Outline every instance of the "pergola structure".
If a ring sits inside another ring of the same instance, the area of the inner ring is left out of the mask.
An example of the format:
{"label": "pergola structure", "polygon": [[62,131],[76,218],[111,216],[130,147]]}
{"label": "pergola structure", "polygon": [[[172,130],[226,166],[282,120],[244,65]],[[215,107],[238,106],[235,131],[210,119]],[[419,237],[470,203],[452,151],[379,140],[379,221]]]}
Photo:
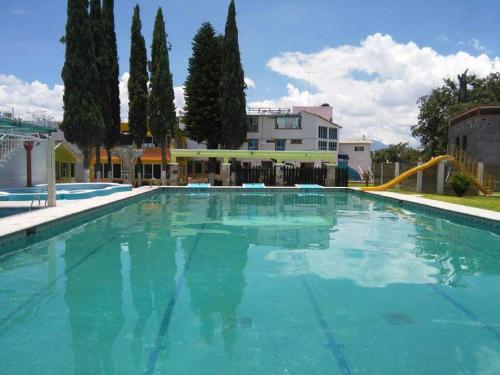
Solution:
{"label": "pergola structure", "polygon": [[334,184],[334,169],[337,164],[337,156],[336,152],[328,151],[277,151],[255,150],[218,150],[196,149],[170,149],[171,158],[170,167],[170,185],[177,185],[179,177],[177,158],[189,158],[193,159],[200,158],[215,158],[224,160],[221,166],[221,173],[224,187],[230,185],[230,159],[247,160],[271,160],[275,162],[277,181],[278,186],[282,181],[284,161],[320,161],[326,163],[327,167],[327,183]]}
{"label": "pergola structure", "polygon": [[276,161],[276,164],[281,164],[285,161],[295,160],[306,161],[320,161],[331,164],[337,164],[337,156],[335,152],[329,151],[285,151],[247,150],[216,150],[194,149],[170,149],[172,163],[177,163],[177,158],[216,158],[223,159],[223,163],[229,163],[231,158],[240,159],[267,160],[272,160]]}

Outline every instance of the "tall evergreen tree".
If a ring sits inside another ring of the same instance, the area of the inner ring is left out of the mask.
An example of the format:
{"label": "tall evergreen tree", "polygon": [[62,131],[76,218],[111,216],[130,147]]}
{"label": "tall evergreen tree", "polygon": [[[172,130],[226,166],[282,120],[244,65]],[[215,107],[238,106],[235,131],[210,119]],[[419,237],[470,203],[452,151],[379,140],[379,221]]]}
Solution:
{"label": "tall evergreen tree", "polygon": [[147,55],[145,41],[141,31],[142,26],[141,22],[139,5],[135,5],[131,31],[130,75],[128,83],[129,99],[129,129],[132,136],[137,147],[141,149],[143,141],[147,134],[147,114],[148,86]]}
{"label": "tall evergreen tree", "polygon": [[65,88],[63,97],[64,115],[61,127],[68,141],[74,143],[82,150],[84,157],[85,180],[88,181],[88,172],[91,147],[99,143],[102,138],[104,124],[99,105],[98,95],[96,93],[96,86],[99,82],[88,12],[88,0],[68,0],[67,11],[67,21],[65,35],[63,39],[66,47],[64,68],[61,73]]}
{"label": "tall evergreen tree", "polygon": [[149,127],[154,138],[161,148],[162,169],[166,174],[166,152],[169,140],[174,134],[176,126],[176,117],[172,77],[169,64],[169,56],[167,46],[167,38],[165,30],[165,24],[161,7],[158,10],[155,22],[153,34],[153,39],[151,51],[150,74],[150,93],[148,103],[148,113]]}
{"label": "tall evergreen tree", "polygon": [[245,82],[244,81],[244,73],[241,61],[238,38],[238,32],[236,22],[236,13],[234,0],[231,0],[228,11],[222,50],[222,69],[221,92],[221,143],[224,148],[233,149],[238,149],[245,140],[247,130]]}
{"label": "tall evergreen tree", "polygon": [[[95,98],[97,98],[99,107],[105,124],[110,121],[110,97],[109,90],[106,84],[106,80],[108,75],[105,62],[106,58],[104,44],[104,40],[101,4],[101,0],[91,0],[90,5],[90,17],[89,19],[93,42],[95,56],[96,58],[96,65],[98,72],[98,82],[95,86],[96,90]],[[102,137],[96,145],[96,160],[95,164],[94,175],[97,176],[97,171],[101,171],[100,150],[103,141]]]}
{"label": "tall evergreen tree", "polygon": [[192,44],[193,52],[189,62],[187,79],[185,83],[185,109],[184,121],[186,125],[185,130],[189,138],[199,143],[206,142],[207,148],[212,149],[218,148],[220,137],[220,127],[221,105],[219,92],[221,79],[221,67],[222,55],[221,51],[222,43],[220,38],[216,36],[215,30],[210,23],[207,22],[202,24],[194,38]]}
{"label": "tall evergreen tree", "polygon": [[120,107],[119,76],[119,68],[116,36],[114,14],[114,0],[103,0],[102,14],[103,24],[103,29],[106,53],[106,68],[109,74],[107,82],[110,98],[110,105],[109,109],[111,117],[110,121],[106,122],[105,126],[104,145],[107,151],[107,160],[109,174],[111,170],[111,149],[119,143],[120,135],[120,122],[121,124]]}

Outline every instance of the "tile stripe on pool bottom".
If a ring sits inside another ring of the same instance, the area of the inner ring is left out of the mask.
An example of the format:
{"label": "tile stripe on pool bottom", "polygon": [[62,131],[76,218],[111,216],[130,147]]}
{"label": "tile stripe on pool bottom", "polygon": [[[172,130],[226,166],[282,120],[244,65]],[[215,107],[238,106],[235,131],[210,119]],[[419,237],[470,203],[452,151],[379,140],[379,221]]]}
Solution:
{"label": "tile stripe on pool bottom", "polygon": [[[69,267],[52,281],[41,287],[36,291],[25,301],[12,310],[12,311],[2,318],[0,320],[0,328],[1,328],[16,316],[20,312],[34,302],[37,297],[43,296],[44,292],[48,291],[51,288],[64,276],[71,272],[82,264],[98,252],[108,244],[120,236],[119,234],[112,237],[97,247],[92,250],[86,255],[81,259],[74,264]],[[138,220],[126,228],[123,229],[127,230],[130,229],[136,225],[142,223],[143,219]],[[151,214],[146,216],[151,216]]]}
{"label": "tile stripe on pool bottom", "polygon": [[[324,315],[311,287],[304,275],[300,275],[300,280],[304,289],[313,308],[315,316],[328,343],[327,346],[333,355],[343,375],[351,375],[351,370],[332,331],[325,320]],[[294,255],[294,260],[297,261],[296,257]]]}
{"label": "tile stripe on pool bottom", "polygon": [[[202,233],[208,223],[205,221],[200,228],[200,232],[197,236],[189,256],[184,264],[184,268],[177,280],[174,291],[170,299],[160,324],[159,330],[156,338],[154,342],[154,346],[150,353],[147,366],[144,372],[147,375],[152,375],[154,372],[161,348],[161,344],[168,329],[177,300],[184,286],[185,275],[189,270],[192,259],[198,249],[198,245],[201,239]],[[215,206],[212,200],[212,204],[207,215],[207,219],[210,217]]]}
{"label": "tile stripe on pool bottom", "polygon": [[492,334],[497,341],[500,341],[500,332],[492,326],[478,316],[473,312],[456,300],[449,295],[439,287],[433,284],[428,285],[438,294],[459,310],[471,320],[478,323],[487,331]]}

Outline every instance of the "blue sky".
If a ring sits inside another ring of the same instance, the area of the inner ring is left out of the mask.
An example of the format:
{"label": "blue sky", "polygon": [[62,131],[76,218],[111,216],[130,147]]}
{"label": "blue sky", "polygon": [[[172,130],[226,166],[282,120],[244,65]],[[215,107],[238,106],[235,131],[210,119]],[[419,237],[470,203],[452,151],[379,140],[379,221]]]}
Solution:
{"label": "blue sky", "polygon": [[[413,41],[420,48],[429,47],[440,56],[450,56],[462,51],[475,58],[484,53],[491,59],[491,69],[497,69],[494,60],[500,51],[500,33],[498,18],[500,3],[492,0],[472,1],[459,0],[419,1],[393,0],[342,0],[236,0],[241,53],[246,74],[256,85],[247,91],[248,101],[258,104],[288,104],[285,96],[292,105],[298,98],[290,99],[290,84],[301,93],[308,88],[303,75],[295,73],[282,64],[291,62],[278,61],[273,68],[269,66],[270,60],[288,52],[298,52],[307,57],[299,63],[305,68],[314,70],[311,87],[311,95],[322,93],[316,100],[326,99],[333,102],[334,111],[338,100],[339,119],[356,120],[343,114],[341,101],[319,82],[327,69],[336,70],[334,59],[326,66],[306,63],[307,58],[314,59],[322,51],[346,46],[357,47],[370,36],[377,34],[390,37],[394,44],[407,45]],[[0,60],[0,75],[11,75],[23,82],[39,81],[51,88],[61,82],[60,74],[63,63],[64,46],[58,42],[64,32],[66,13],[66,0],[41,1],[37,0],[0,0],[0,12],[3,16],[0,25],[0,42],[2,53]],[[223,31],[228,4],[228,0],[192,0],[172,1],[144,0],[138,2],[141,7],[144,34],[149,46],[155,13],[159,5],[164,8],[169,39],[172,45],[171,64],[175,86],[182,86],[186,76],[192,38],[203,21],[211,21],[219,33]],[[115,9],[121,73],[128,72],[131,15],[136,1],[116,0]],[[376,69],[351,67],[349,77],[354,83],[385,75]],[[332,81],[331,91],[336,90]]]}

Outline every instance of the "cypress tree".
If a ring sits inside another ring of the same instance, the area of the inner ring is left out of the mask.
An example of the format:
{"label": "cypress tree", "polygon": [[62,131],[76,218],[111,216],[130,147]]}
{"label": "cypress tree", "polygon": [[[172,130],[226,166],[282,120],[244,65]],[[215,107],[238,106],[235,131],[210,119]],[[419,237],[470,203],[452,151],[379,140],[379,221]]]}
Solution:
{"label": "cypress tree", "polygon": [[114,0],[103,0],[102,15],[103,22],[104,44],[106,51],[106,57],[105,61],[108,74],[107,82],[110,98],[110,105],[109,109],[110,115],[110,120],[105,124],[104,145],[107,151],[108,173],[111,173],[111,149],[119,143],[120,137],[120,122],[121,124],[120,107],[119,78],[119,68],[116,37],[114,15]]}
{"label": "cypress tree", "polygon": [[189,60],[188,75],[185,85],[185,109],[184,121],[186,125],[185,130],[189,138],[199,143],[206,142],[208,149],[217,149],[220,138],[220,119],[221,114],[220,97],[219,93],[221,78],[221,63],[222,57],[221,48],[222,46],[221,39],[217,37],[213,26],[207,22],[202,24],[194,38],[192,44],[193,51],[192,56]]}
{"label": "cypress tree", "polygon": [[236,13],[234,0],[231,1],[229,6],[222,49],[222,69],[221,92],[221,143],[224,148],[233,149],[238,149],[245,140],[247,130],[245,82],[238,41],[238,32],[236,22]]}
{"label": "cypress tree", "polygon": [[161,7],[158,10],[155,22],[153,34],[153,39],[151,51],[150,74],[150,93],[148,103],[148,124],[154,138],[161,148],[162,169],[166,174],[166,152],[168,144],[168,138],[173,137],[175,131],[176,121],[176,117],[172,76],[169,65],[169,58],[167,46],[167,38],[165,30],[165,24]]}
{"label": "cypress tree", "polygon": [[104,124],[96,93],[96,86],[99,82],[88,12],[88,0],[68,0],[67,11],[67,21],[65,35],[63,39],[66,47],[64,68],[61,73],[65,88],[63,98],[64,115],[61,127],[68,141],[75,144],[83,151],[84,159],[85,181],[88,181],[88,172],[91,147],[99,143],[102,138]]}
{"label": "cypress tree", "polygon": [[143,141],[147,134],[147,112],[148,90],[147,52],[144,38],[141,33],[142,24],[141,23],[139,5],[135,5],[131,31],[130,75],[128,83],[129,101],[129,129],[131,134],[137,147],[141,149]]}
{"label": "cypress tree", "polygon": [[[105,84],[108,73],[106,69],[105,58],[106,59],[103,36],[103,28],[101,4],[101,0],[91,0],[90,5],[90,14],[89,22],[92,35],[95,57],[96,55],[96,65],[98,72],[98,82],[95,86],[96,90],[96,97],[98,100],[98,104],[105,124],[110,121],[110,114],[109,110],[110,106],[110,97],[107,85]],[[94,175],[97,176],[97,171],[101,171],[100,153],[100,149],[103,141],[102,137],[96,145],[96,160],[95,164]]]}

